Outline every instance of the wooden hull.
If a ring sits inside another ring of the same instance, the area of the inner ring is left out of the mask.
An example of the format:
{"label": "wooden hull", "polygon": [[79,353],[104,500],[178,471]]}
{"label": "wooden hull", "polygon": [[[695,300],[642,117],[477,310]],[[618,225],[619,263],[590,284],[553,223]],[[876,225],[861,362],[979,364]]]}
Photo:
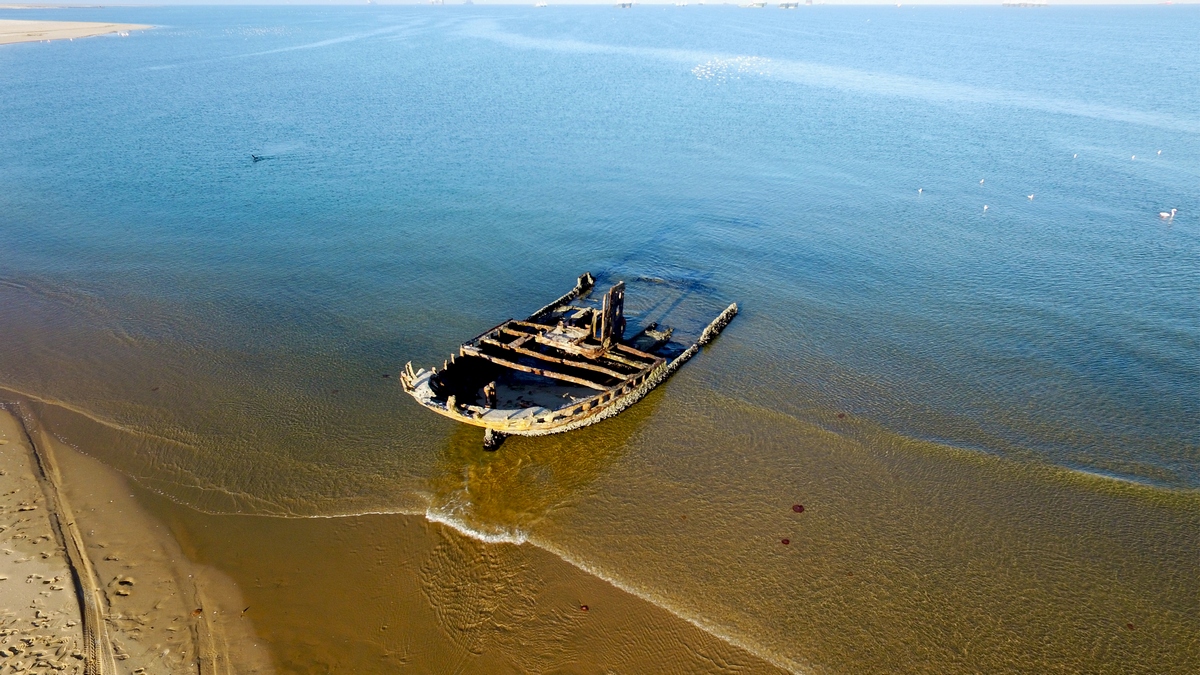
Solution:
{"label": "wooden hull", "polygon": [[[579,310],[570,306],[570,302],[591,290],[594,281],[585,273],[572,291],[534,313],[525,322],[506,322],[463,344],[458,355],[447,361],[440,373],[436,368],[414,370],[409,362],[400,378],[405,390],[422,406],[456,421],[488,429],[492,434],[534,436],[565,432],[596,423],[622,412],[653,390],[720,333],[738,312],[736,302],[725,309],[688,348],[669,359],[643,352],[617,341],[600,349],[597,341],[585,337],[574,347],[564,342],[564,335],[573,335],[561,321],[556,325],[537,322],[556,317],[565,310]],[[454,392],[465,395],[481,378],[472,379],[458,372],[479,367],[514,371],[551,379],[564,386],[587,386],[595,393],[556,407],[529,403],[517,406],[496,406],[494,401],[464,402]],[[524,346],[542,344],[538,352]],[[604,311],[612,316],[613,310],[606,305]],[[622,331],[624,322],[616,308]]]}

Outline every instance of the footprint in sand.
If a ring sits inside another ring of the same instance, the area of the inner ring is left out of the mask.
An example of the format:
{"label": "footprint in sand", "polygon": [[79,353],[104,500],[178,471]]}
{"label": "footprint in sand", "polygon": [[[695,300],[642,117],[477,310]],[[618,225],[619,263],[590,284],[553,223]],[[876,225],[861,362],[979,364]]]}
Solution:
{"label": "footprint in sand", "polygon": [[114,593],[119,596],[129,596],[132,588],[135,582],[133,578],[125,576],[117,576],[109,583],[109,587],[114,589]]}

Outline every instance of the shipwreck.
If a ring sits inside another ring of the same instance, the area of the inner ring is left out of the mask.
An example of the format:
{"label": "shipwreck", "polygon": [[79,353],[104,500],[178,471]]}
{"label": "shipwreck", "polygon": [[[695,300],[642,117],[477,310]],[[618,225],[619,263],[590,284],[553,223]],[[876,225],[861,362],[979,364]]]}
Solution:
{"label": "shipwreck", "polygon": [[721,332],[738,312],[736,303],[729,305],[686,348],[672,341],[673,329],[651,323],[627,339],[624,311],[625,282],[618,282],[589,307],[581,301],[591,295],[596,281],[589,272],[579,277],[574,289],[523,320],[509,319],[462,344],[457,352],[437,368],[414,370],[410,360],[399,377],[403,388],[425,408],[460,422],[485,428],[484,449],[495,451],[508,435],[537,436],[570,431],[616,415],[647,395]]}

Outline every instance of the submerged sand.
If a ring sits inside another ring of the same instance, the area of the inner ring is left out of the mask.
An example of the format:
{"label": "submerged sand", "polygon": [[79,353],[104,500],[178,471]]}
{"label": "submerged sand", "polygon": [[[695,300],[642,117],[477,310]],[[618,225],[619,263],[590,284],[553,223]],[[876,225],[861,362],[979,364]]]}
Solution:
{"label": "submerged sand", "polygon": [[[401,667],[462,672],[710,672],[779,673],[780,669],[664,610],[530,545],[486,544],[418,516],[393,514],[307,519],[204,514],[151,493],[44,430],[28,407],[21,409],[26,423],[34,425],[34,438],[53,454],[61,488],[59,498],[74,509],[104,614],[108,651],[101,673],[391,672]],[[8,641],[23,640],[3,663],[33,664],[28,655],[82,673],[84,665],[79,604],[70,582],[68,562],[47,521],[45,510],[17,511],[44,503],[36,478],[32,444],[22,439],[21,422],[0,408],[2,479],[22,481],[4,489],[5,546],[21,556],[0,562],[21,569],[0,582],[0,600]]]}
{"label": "submerged sand", "polygon": [[125,33],[130,31],[150,29],[150,25],[114,23],[57,21],[11,20],[0,19],[0,44],[83,38],[113,33]]}

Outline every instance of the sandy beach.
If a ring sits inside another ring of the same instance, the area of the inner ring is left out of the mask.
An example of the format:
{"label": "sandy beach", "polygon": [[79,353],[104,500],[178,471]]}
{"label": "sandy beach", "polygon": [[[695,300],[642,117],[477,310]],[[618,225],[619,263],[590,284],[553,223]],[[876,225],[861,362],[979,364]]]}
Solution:
{"label": "sandy beach", "polygon": [[50,668],[58,671],[136,674],[151,672],[262,673],[273,671],[266,648],[258,648],[249,623],[240,620],[241,598],[232,582],[218,572],[188,561],[169,532],[140,507],[124,478],[93,459],[55,441],[31,416],[0,408],[0,560],[0,663],[19,671],[26,668]]}
{"label": "sandy beach", "polygon": [[80,607],[76,597],[72,575],[65,552],[58,542],[44,496],[36,478],[31,449],[17,420],[7,412],[0,411],[0,570],[0,667],[15,672],[26,668],[51,666],[72,674],[83,671],[82,633]]}
{"label": "sandy beach", "polygon": [[0,44],[4,44],[82,38],[114,33],[126,33],[130,31],[149,29],[153,26],[138,24],[87,22],[19,20],[0,19]]}

